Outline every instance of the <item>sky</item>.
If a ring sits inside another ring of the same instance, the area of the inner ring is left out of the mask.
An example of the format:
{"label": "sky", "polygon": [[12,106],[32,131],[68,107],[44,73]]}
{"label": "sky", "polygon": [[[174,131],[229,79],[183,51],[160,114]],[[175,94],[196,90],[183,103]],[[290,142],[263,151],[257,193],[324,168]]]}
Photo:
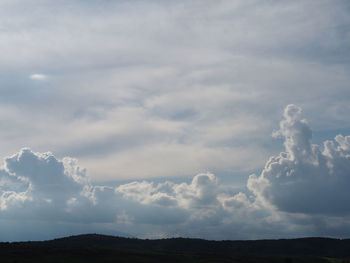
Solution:
{"label": "sky", "polygon": [[70,0],[0,0],[0,241],[27,240],[40,240],[81,233],[100,233],[144,238],[195,237],[210,239],[250,239],[316,236],[349,237],[350,233],[350,98],[350,3],[345,0],[296,0],[290,1],[258,0],[213,1],[101,0],[92,1]]}

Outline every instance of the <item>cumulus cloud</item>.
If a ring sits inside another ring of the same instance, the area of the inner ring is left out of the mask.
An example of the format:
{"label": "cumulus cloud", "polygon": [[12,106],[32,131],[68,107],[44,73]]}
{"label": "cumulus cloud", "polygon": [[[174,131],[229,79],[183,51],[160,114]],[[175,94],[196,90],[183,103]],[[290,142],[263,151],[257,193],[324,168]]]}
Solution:
{"label": "cumulus cloud", "polygon": [[61,160],[57,159],[50,153],[36,153],[25,147],[17,153],[4,159],[4,164],[0,171],[0,207],[2,216],[14,216],[21,213],[22,218],[35,218],[39,220],[45,220],[49,219],[58,221],[63,220],[83,220],[83,216],[79,215],[78,211],[82,208],[87,209],[92,207],[97,204],[97,200],[102,193],[106,190],[102,187],[95,187],[91,185],[85,174],[85,170],[78,167],[76,160],[67,157]]}
{"label": "cumulus cloud", "polygon": [[[16,236],[11,239],[23,239],[25,232],[32,240],[44,236],[26,232],[28,225],[36,226],[41,222],[48,234],[47,238],[65,234],[87,232],[117,233],[121,230],[132,235],[143,237],[191,236],[218,239],[233,239],[291,237],[310,235],[346,235],[350,233],[350,211],[347,205],[350,195],[348,190],[350,165],[350,136],[337,135],[333,141],[325,141],[323,146],[312,144],[312,132],[308,123],[302,116],[302,109],[294,105],[288,105],[285,109],[279,130],[274,132],[272,136],[283,138],[285,150],[278,155],[270,158],[259,176],[251,175],[247,182],[247,187],[241,189],[222,183],[218,177],[211,173],[201,173],[194,176],[190,182],[177,182],[168,181],[156,183],[151,181],[134,181],[116,186],[92,184],[84,168],[79,167],[77,160],[67,157],[60,159],[49,153],[38,153],[26,148],[11,156],[5,158],[0,171],[0,222],[3,227],[0,232],[5,240],[11,233]],[[21,224],[24,219],[27,225]]]}
{"label": "cumulus cloud", "polygon": [[283,138],[285,151],[276,156],[272,156],[267,162],[260,176],[251,175],[247,182],[247,189],[240,191],[223,187],[215,175],[209,173],[196,175],[190,183],[181,183],[177,184],[170,182],[155,184],[151,182],[134,182],[117,187],[116,191],[123,194],[124,198],[130,199],[144,205],[161,206],[179,208],[190,211],[191,215],[188,219],[184,218],[184,222],[192,227],[195,221],[201,226],[213,227],[213,222],[220,222],[225,228],[232,227],[236,224],[244,228],[253,228],[263,236],[264,229],[289,236],[293,233],[301,235],[318,235],[322,233],[340,233],[339,228],[347,232],[349,209],[347,202],[350,197],[348,189],[350,182],[349,174],[350,170],[350,136],[337,135],[334,141],[327,141],[321,146],[312,144],[312,131],[307,121],[302,116],[302,111],[300,107],[293,105],[289,105],[285,108],[279,131],[274,131],[273,136]]}
{"label": "cumulus cloud", "polygon": [[285,151],[276,156],[271,157],[265,166],[260,176],[252,175],[248,181],[248,188],[263,202],[267,205],[274,205],[278,210],[295,213],[338,214],[344,215],[350,212],[349,206],[347,204],[350,197],[349,187],[350,183],[350,153],[349,144],[350,136],[337,135],[333,141],[325,141],[323,147],[318,145],[312,144],[312,132],[306,120],[301,117],[301,109],[294,105],[289,105],[285,108],[283,119],[280,124],[280,130],[274,133],[275,136],[281,136],[284,140]]}
{"label": "cumulus cloud", "polygon": [[[79,167],[76,160],[68,157],[58,159],[50,153],[38,153],[25,148],[13,155],[5,158],[0,171],[0,220],[3,226],[9,226],[8,220],[12,219],[12,225],[16,225],[16,230],[9,228],[2,228],[2,234],[5,238],[10,230],[17,234],[19,238],[24,236],[20,234],[23,230],[20,221],[32,222],[33,227],[40,222],[44,222],[45,227],[55,228],[59,226],[53,236],[59,235],[62,231],[63,224],[68,228],[73,224],[78,224],[85,233],[96,229],[100,232],[106,231],[112,226],[117,229],[122,229],[135,235],[149,237],[178,235],[197,236],[206,236],[199,233],[200,229],[206,226],[211,229],[207,231],[208,237],[219,238],[214,226],[229,224],[226,218],[233,210],[236,214],[236,221],[240,211],[253,208],[249,200],[242,192],[232,196],[229,188],[222,186],[215,175],[209,173],[197,174],[190,183],[175,183],[168,181],[157,184],[145,181],[123,184],[116,187],[92,185],[84,170]],[[38,238],[39,234],[33,237]]]}
{"label": "cumulus cloud", "polygon": [[134,182],[122,185],[116,188],[116,191],[121,193],[126,197],[137,201],[144,204],[151,204],[163,206],[176,206],[187,209],[199,208],[203,207],[207,208],[213,205],[217,205],[218,203],[217,196],[220,192],[216,176],[210,173],[203,174],[199,174],[195,176],[190,184],[185,183],[177,184],[170,182],[166,182],[155,185],[151,182]]}

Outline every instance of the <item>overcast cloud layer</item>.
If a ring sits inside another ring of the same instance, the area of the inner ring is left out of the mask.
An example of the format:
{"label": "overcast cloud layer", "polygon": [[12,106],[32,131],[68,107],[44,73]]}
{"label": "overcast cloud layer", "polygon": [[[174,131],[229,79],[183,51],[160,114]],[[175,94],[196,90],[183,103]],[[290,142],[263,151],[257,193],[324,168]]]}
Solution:
{"label": "overcast cloud layer", "polygon": [[6,158],[0,170],[0,218],[1,226],[0,235],[2,240],[42,239],[77,233],[94,232],[153,238],[180,236],[213,239],[243,239],[312,236],[339,236],[344,237],[350,235],[350,211],[348,206],[350,177],[350,136],[337,135],[334,140],[325,141],[323,146],[311,144],[312,132],[306,120],[302,118],[300,108],[291,104],[285,108],[279,131],[273,134],[283,138],[285,150],[278,155],[270,158],[259,176],[251,175],[247,182],[247,187],[239,189],[221,183],[218,177],[210,173],[195,174],[191,182],[176,183],[169,181],[158,183],[150,181],[135,181],[114,187],[108,186],[98,186],[91,183],[84,169],[79,167],[76,160],[70,158],[58,159],[50,153],[36,153],[28,149],[23,149],[16,154]]}
{"label": "overcast cloud layer", "polygon": [[350,132],[349,79],[350,14],[348,1],[335,0],[305,1],[202,1],[86,1],[6,0],[0,2],[0,124],[0,155],[3,157],[25,146],[40,152],[53,151],[58,157],[75,156],[87,168],[93,181],[144,179],[152,177],[186,176],[209,171],[221,175],[236,174],[235,181],[241,185],[245,179],[240,175],[260,170],[268,157],[282,148],[268,136],[278,121],[280,113],[286,104],[294,103],[304,108],[314,128],[316,141],[335,136],[339,131]]}
{"label": "overcast cloud layer", "polygon": [[0,158],[4,160],[0,170],[0,240],[42,239],[84,232],[121,233],[142,237],[188,236],[221,239],[288,237],[311,235],[350,236],[349,213],[350,136],[350,71],[350,6],[347,0],[309,0],[275,1],[266,0],[120,1],[99,0],[95,1],[1,0],[0,5]]}

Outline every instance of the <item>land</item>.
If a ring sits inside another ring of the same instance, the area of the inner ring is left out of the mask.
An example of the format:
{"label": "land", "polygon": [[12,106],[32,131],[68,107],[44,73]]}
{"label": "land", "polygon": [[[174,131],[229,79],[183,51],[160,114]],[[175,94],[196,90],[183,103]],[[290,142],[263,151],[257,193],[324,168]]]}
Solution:
{"label": "land", "polygon": [[92,234],[61,238],[47,241],[0,243],[1,262],[51,262],[55,263],[64,262],[134,262],[230,262],[244,263],[267,262],[272,263],[311,262],[350,263],[350,239],[312,238],[268,240],[240,241],[211,241],[200,239],[176,238],[152,240],[120,237]]}

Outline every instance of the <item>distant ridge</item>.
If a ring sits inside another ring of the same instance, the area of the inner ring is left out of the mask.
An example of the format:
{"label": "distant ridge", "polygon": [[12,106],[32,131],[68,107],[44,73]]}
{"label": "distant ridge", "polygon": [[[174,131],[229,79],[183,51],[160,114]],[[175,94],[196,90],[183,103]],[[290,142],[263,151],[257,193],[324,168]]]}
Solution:
{"label": "distant ridge", "polygon": [[245,254],[254,255],[302,255],[346,258],[350,257],[350,239],[321,238],[317,237],[290,239],[262,240],[230,241],[211,241],[202,239],[184,238],[171,238],[165,239],[149,240],[94,234],[84,234],[55,239],[46,241],[24,242],[15,242],[11,243],[5,242],[0,243],[0,251],[9,248],[59,248],[63,249],[86,248],[117,249],[121,250],[150,251],[196,253],[216,254],[225,255],[241,255]]}

